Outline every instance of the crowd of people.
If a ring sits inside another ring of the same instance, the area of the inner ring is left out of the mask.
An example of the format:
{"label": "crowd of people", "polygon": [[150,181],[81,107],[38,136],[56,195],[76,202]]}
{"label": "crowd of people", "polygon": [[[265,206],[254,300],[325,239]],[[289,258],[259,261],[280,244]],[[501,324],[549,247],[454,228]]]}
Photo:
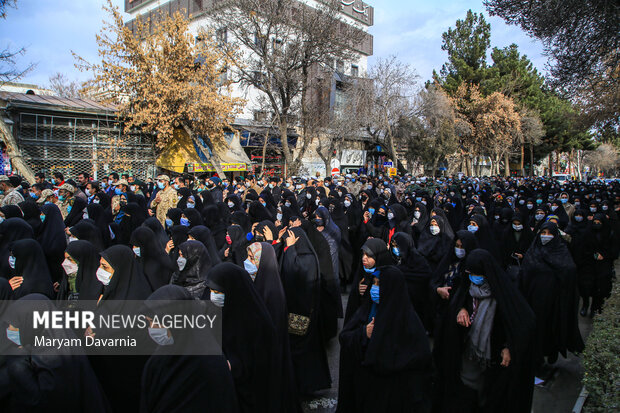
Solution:
{"label": "crowd of people", "polygon": [[[333,385],[326,348],[338,336],[340,356],[337,412],[530,412],[535,378],[545,379],[559,355],[582,352],[584,346],[577,319],[597,315],[611,291],[619,245],[620,182],[563,182],[534,177],[438,178],[353,174],[321,179],[306,177],[201,177],[160,175],[144,182],[130,175],[113,173],[98,181],[81,172],[72,180],[57,172],[50,178],[39,172],[31,185],[17,176],[0,175],[0,314],[11,310],[10,300],[48,300],[51,309],[58,300],[95,300],[99,304],[124,300],[208,300],[223,309],[222,356],[175,356],[156,353],[149,357],[64,355],[42,354],[31,346],[34,335],[60,334],[43,328],[32,332],[19,317],[11,318],[0,338],[0,345],[21,347],[23,355],[0,357],[0,402],[3,411],[122,412],[301,412],[301,400]],[[150,328],[148,332],[157,348],[181,346],[188,337],[173,330]],[[94,334],[66,329],[64,335]],[[165,311],[153,304],[152,313]]]}

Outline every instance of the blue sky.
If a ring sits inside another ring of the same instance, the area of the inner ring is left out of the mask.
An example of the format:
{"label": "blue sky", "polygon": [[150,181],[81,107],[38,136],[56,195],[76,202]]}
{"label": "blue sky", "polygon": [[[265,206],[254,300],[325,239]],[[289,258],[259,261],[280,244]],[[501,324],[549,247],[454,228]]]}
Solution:
{"label": "blue sky", "polygon": [[[20,81],[45,86],[50,76],[57,72],[65,73],[70,79],[85,80],[89,75],[76,71],[71,50],[91,61],[98,57],[94,35],[100,30],[105,15],[101,8],[104,0],[17,0],[18,9],[8,9],[7,19],[0,22],[0,47],[11,46],[15,48],[25,46],[28,51],[20,63],[24,65],[30,62],[37,63],[37,68]],[[431,2],[419,0],[367,0],[375,9],[375,25],[370,29],[374,37],[374,55],[370,63],[377,57],[397,56],[414,67],[423,80],[430,78],[433,69],[439,70],[448,57],[441,49],[441,34],[454,24],[457,19],[464,17],[468,9],[478,12],[485,11],[481,0],[435,0]],[[486,16],[491,25],[491,45],[501,47],[514,43],[531,59],[539,70],[544,71],[547,60],[542,54],[542,45],[525,35],[519,28],[506,25],[502,19]],[[113,4],[123,7],[123,0],[113,0]]]}

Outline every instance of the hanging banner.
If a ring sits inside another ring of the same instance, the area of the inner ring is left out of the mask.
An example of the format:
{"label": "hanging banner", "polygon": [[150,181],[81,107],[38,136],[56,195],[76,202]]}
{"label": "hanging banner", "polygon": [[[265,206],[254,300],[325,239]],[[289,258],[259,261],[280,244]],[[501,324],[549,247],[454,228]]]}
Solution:
{"label": "hanging banner", "polygon": [[[214,172],[215,172],[215,168],[210,164],[199,164],[189,163],[186,164],[188,173]],[[223,172],[247,172],[247,164],[243,163],[222,163],[221,165]]]}

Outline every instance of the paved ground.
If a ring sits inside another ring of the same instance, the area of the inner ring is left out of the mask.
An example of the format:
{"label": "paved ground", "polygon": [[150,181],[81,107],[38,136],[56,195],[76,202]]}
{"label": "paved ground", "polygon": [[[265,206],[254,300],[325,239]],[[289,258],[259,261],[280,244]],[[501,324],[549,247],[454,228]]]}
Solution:
{"label": "paved ground", "polygon": [[[581,379],[583,372],[580,357],[569,354],[568,359],[559,358],[555,365],[557,369],[553,379],[547,382],[544,387],[535,387],[534,398],[532,409],[532,413],[562,413],[571,412],[574,405],[582,389]],[[319,393],[313,398],[303,400],[303,408],[305,413],[334,413],[337,403],[339,352],[339,342],[335,338],[330,344],[328,355],[332,379],[332,388]],[[592,330],[592,320],[588,317],[579,317],[580,330],[585,340]],[[616,273],[620,275],[620,259],[616,264]],[[343,294],[342,301],[345,308],[348,296]],[[340,320],[340,328],[342,328],[342,320]]]}

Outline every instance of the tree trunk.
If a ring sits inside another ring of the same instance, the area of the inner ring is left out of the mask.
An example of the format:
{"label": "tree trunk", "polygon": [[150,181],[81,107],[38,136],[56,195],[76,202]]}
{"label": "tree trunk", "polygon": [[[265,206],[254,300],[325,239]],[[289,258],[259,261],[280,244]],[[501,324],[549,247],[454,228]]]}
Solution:
{"label": "tree trunk", "polygon": [[435,177],[436,169],[437,169],[437,165],[439,161],[438,157],[434,158],[432,165],[431,174],[432,177]]}
{"label": "tree trunk", "polygon": [[525,177],[524,163],[524,144],[521,144],[520,149],[520,164],[521,176],[524,177]]}
{"label": "tree trunk", "polygon": [[549,165],[548,175],[551,176],[553,175],[553,171],[554,167],[553,162],[553,151],[549,153],[548,158],[548,167]]}
{"label": "tree trunk", "polygon": [[184,122],[182,125],[184,129],[190,138],[202,151],[209,159],[209,161],[214,168],[217,174],[220,179],[225,179],[225,174],[222,168],[218,157],[214,150],[212,150],[213,156],[210,156],[211,151],[200,142],[200,140],[194,138],[194,134],[192,128]]}
{"label": "tree trunk", "polygon": [[504,172],[505,170],[505,176],[508,177],[510,176],[510,169],[509,158],[509,154],[507,150],[504,154],[505,167]]}
{"label": "tree trunk", "polygon": [[532,176],[534,176],[534,152],[533,143],[530,143],[530,171],[529,175]]}
{"label": "tree trunk", "polygon": [[[8,155],[14,168],[21,174],[26,181],[33,182],[35,181],[34,173],[31,168],[27,165],[15,140],[14,137],[9,128],[0,116],[0,132],[4,138],[4,141],[6,145]],[[5,171],[0,171],[3,175]]]}

